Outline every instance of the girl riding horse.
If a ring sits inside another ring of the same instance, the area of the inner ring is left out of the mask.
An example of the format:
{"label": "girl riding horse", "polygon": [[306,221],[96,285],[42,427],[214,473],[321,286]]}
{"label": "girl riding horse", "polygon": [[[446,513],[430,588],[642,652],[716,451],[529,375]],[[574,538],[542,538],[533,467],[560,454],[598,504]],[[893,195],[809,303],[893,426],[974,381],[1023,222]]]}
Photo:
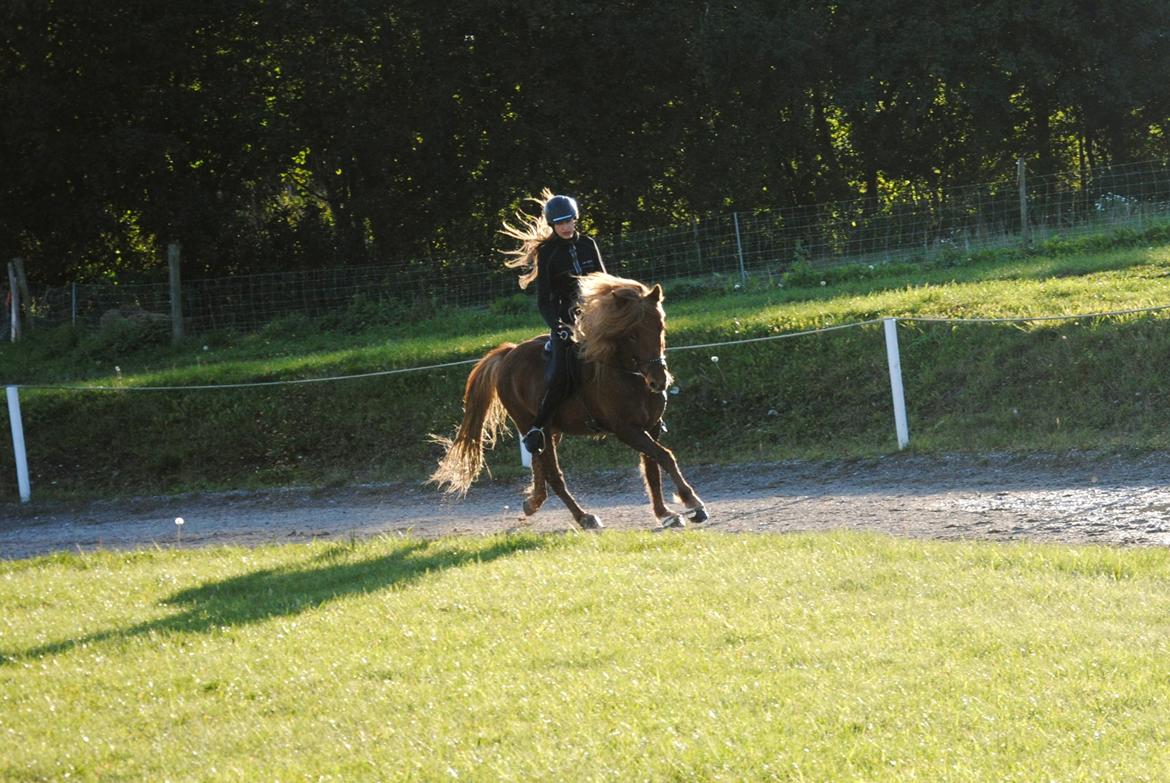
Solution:
{"label": "girl riding horse", "polygon": [[570,365],[573,359],[572,332],[576,319],[581,277],[606,270],[595,240],[577,231],[579,213],[577,202],[569,196],[554,195],[546,188],[538,201],[542,206],[540,218],[523,217],[520,227],[505,223],[503,233],[521,242],[520,247],[507,253],[513,258],[506,262],[507,266],[524,270],[518,282],[522,290],[535,280],[539,312],[550,329],[549,344],[550,350],[546,389],[533,424],[522,440],[531,455],[539,455],[545,448],[545,428],[558,407],[570,393]]}
{"label": "girl riding horse", "polygon": [[[580,278],[581,298],[573,332],[582,362],[580,384],[549,422],[549,436],[542,453],[531,460],[533,481],[523,502],[523,512],[530,516],[538,511],[553,490],[582,529],[595,530],[603,527],[596,515],[586,512],[568,491],[558,460],[557,445],[562,435],[592,436],[604,431],[639,452],[643,476],[654,514],[664,528],[684,526],[684,515],[698,524],[709,519],[703,502],[685,479],[671,451],[656,439],[662,434],[661,418],[672,379],[666,363],[666,331],[662,288],[598,272]],[[469,372],[463,399],[464,416],[453,439],[435,435],[431,439],[443,447],[443,454],[430,480],[452,493],[464,495],[485,466],[485,449],[495,444],[510,418],[520,430],[530,426],[544,394],[545,339],[542,335],[518,344],[506,342],[489,351]],[[662,483],[662,471],[670,476],[687,511],[679,513],[665,504]]]}

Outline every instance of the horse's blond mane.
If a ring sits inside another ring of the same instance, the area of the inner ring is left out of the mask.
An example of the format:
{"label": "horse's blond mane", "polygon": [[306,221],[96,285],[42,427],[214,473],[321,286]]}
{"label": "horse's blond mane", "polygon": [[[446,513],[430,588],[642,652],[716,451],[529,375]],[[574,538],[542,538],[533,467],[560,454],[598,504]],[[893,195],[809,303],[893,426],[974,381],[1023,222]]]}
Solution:
{"label": "horse's blond mane", "polygon": [[606,365],[610,364],[619,347],[617,341],[643,323],[654,310],[661,312],[660,300],[648,297],[652,289],[640,282],[603,273],[594,273],[580,278],[580,310],[574,329],[574,335],[579,345],[580,355],[584,361]]}

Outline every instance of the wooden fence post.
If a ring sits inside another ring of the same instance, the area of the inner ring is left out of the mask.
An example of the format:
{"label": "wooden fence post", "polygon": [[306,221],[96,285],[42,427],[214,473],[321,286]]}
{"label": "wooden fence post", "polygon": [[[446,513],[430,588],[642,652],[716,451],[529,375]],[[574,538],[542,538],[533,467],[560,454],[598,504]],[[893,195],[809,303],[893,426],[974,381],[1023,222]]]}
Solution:
{"label": "wooden fence post", "polygon": [[10,294],[10,319],[11,333],[10,338],[13,343],[17,341],[22,337],[21,302],[20,288],[17,281],[15,259],[7,264]]}
{"label": "wooden fence post", "polygon": [[700,219],[696,217],[693,227],[693,235],[696,258],[696,263],[694,267],[697,273],[701,274],[703,270],[703,260],[702,247],[700,237],[700,229],[699,227]]}
{"label": "wooden fence post", "polygon": [[170,306],[172,326],[172,342],[178,342],[183,336],[183,321],[181,295],[180,259],[181,251],[181,245],[177,242],[171,242],[168,246],[168,258],[170,289]]}
{"label": "wooden fence post", "polygon": [[739,219],[737,211],[733,213],[733,217],[738,259],[741,278],[741,283],[746,289],[746,275],[742,245]]}
{"label": "wooden fence post", "polygon": [[1031,243],[1030,227],[1029,223],[1026,178],[1026,165],[1025,161],[1022,157],[1017,160],[1017,174],[1019,194],[1019,205],[1021,228],[1021,239],[1024,246],[1029,247]]}

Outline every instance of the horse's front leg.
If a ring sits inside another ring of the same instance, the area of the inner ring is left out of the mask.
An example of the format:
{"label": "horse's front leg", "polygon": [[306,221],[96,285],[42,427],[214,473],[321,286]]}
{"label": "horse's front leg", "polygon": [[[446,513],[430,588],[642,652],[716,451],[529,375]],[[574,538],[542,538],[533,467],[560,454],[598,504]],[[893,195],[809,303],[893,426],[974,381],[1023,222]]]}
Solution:
{"label": "horse's front leg", "polygon": [[522,507],[526,516],[530,516],[536,513],[542,506],[547,498],[548,494],[543,461],[538,457],[531,458],[532,484],[527,491]]}
{"label": "horse's front leg", "polygon": [[[651,499],[655,504],[654,512],[661,519],[660,506],[669,516],[670,512],[662,501],[659,465],[669,473],[681,499],[689,510],[692,521],[699,523],[707,521],[709,517],[702,500],[683,476],[671,451],[662,445],[646,431],[629,429],[614,433],[620,440],[641,453],[643,469]],[[654,494],[654,484],[657,484],[658,496],[656,501]],[[652,481],[655,475],[659,476],[657,481]]]}
{"label": "horse's front leg", "polygon": [[[654,515],[663,527],[681,527],[684,523],[678,513],[669,508],[664,502],[660,465],[644,453],[639,453],[641,470],[646,490],[651,501]],[[656,441],[661,432],[661,428],[658,424],[649,433]]]}
{"label": "horse's front leg", "polygon": [[601,522],[595,515],[585,512],[568,491],[558,462],[556,449],[561,437],[560,433],[553,433],[547,440],[546,448],[538,458],[542,462],[545,480],[566,506],[579,526],[586,530],[600,530],[603,526]]}

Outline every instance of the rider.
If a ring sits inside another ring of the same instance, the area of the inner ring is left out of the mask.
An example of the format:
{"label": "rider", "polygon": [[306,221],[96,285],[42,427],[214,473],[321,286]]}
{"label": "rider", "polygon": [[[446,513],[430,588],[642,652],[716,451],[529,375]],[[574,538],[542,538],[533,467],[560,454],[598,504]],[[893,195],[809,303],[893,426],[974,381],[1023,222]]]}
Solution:
{"label": "rider", "polygon": [[535,279],[539,312],[550,329],[550,355],[547,388],[531,428],[524,436],[523,443],[530,454],[539,455],[545,447],[545,427],[559,405],[568,394],[572,326],[575,321],[579,290],[579,278],[588,274],[606,271],[595,240],[577,231],[578,203],[570,196],[553,194],[545,189],[541,220],[529,221],[528,230],[518,229],[506,224],[504,233],[522,241],[521,248],[510,253],[514,257],[508,266],[528,268],[519,280],[523,289]]}

